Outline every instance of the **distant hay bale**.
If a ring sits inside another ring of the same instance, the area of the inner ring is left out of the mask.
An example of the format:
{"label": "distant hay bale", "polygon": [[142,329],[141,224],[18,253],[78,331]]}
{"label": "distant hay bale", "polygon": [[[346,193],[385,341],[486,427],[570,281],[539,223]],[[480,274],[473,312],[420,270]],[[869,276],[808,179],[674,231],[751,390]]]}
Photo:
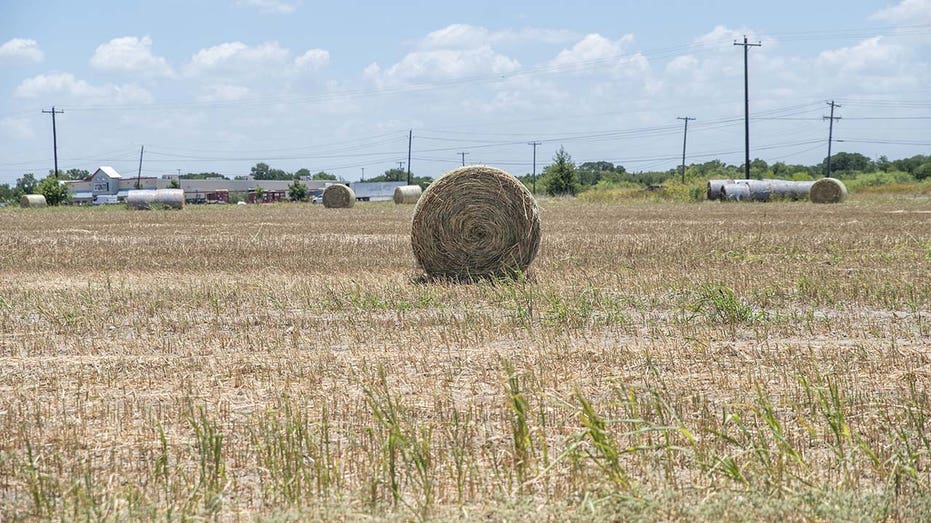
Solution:
{"label": "distant hay bale", "polygon": [[847,194],[847,189],[843,182],[834,178],[823,178],[814,182],[810,190],[809,195],[810,201],[814,203],[839,203],[845,201]]}
{"label": "distant hay bale", "polygon": [[734,180],[724,179],[713,179],[707,181],[707,200],[718,200],[725,199],[722,190],[725,185],[730,183],[734,183]]}
{"label": "distant hay bale", "polygon": [[540,243],[540,224],[539,211],[534,197],[520,181],[502,170],[484,166],[467,166],[450,171],[431,184],[423,193],[414,211],[411,238],[414,255],[427,276],[463,280],[486,277],[514,276],[525,271],[536,256]]}
{"label": "distant hay bale", "polygon": [[134,210],[165,209],[183,209],[185,200],[183,190],[179,189],[160,189],[158,190],[132,190],[128,191],[126,201],[127,207]]}
{"label": "distant hay bale", "polygon": [[322,197],[324,207],[329,208],[350,208],[354,206],[356,198],[352,189],[346,185],[340,184],[333,184],[325,188]]}
{"label": "distant hay bale", "polygon": [[725,184],[721,189],[722,200],[730,201],[745,201],[751,199],[751,192],[749,184],[736,182]]}
{"label": "distant hay bale", "polygon": [[20,206],[23,208],[36,208],[47,207],[47,201],[44,195],[38,194],[29,194],[21,196],[20,201]]}
{"label": "distant hay bale", "polygon": [[395,204],[416,204],[420,197],[421,197],[422,191],[421,187],[417,185],[407,185],[405,186],[400,186],[395,188],[393,198]]}

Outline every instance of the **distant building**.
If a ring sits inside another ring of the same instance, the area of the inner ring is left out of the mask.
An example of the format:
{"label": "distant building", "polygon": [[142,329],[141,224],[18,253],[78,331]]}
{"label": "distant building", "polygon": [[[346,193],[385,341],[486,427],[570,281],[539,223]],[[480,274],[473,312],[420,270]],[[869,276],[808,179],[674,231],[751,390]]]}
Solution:
{"label": "distant building", "polygon": [[[174,183],[178,183],[185,194],[188,203],[227,203],[233,200],[253,201],[257,203],[286,200],[288,189],[293,180],[264,180],[244,179],[228,180],[219,178],[203,179],[184,179],[174,175],[166,175],[159,177],[140,177],[136,176],[124,177],[110,166],[101,166],[90,176],[82,180],[67,182],[72,204],[91,204],[99,195],[116,196],[118,201],[124,201],[130,189],[163,189]],[[312,180],[301,182],[307,185],[309,194],[321,194],[325,187],[335,182],[327,180]],[[258,188],[270,195],[266,198],[249,198],[250,193],[255,193]]]}

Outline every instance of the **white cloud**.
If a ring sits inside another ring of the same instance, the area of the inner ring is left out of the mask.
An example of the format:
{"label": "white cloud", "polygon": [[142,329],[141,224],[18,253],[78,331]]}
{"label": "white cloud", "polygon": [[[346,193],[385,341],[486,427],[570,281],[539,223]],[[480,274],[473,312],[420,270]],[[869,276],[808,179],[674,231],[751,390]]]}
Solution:
{"label": "white cloud", "polygon": [[221,101],[233,101],[242,99],[248,96],[252,92],[248,87],[228,84],[216,84],[207,86],[203,89],[207,91],[197,99],[200,101],[210,102]]}
{"label": "white cloud", "polygon": [[265,13],[280,14],[291,14],[295,12],[300,4],[300,2],[289,2],[278,0],[236,0],[235,4],[237,7],[256,8],[261,12]]}
{"label": "white cloud", "polygon": [[37,98],[55,96],[68,96],[74,101],[85,103],[134,104],[147,104],[153,101],[152,95],[144,89],[134,84],[107,84],[100,86],[95,86],[77,78],[69,73],[52,73],[39,75],[22,81],[14,92],[15,96],[21,98]]}
{"label": "white cloud", "polygon": [[852,72],[863,73],[881,73],[898,69],[907,56],[907,51],[901,47],[883,43],[881,35],[863,41],[854,46],[824,51],[818,57],[819,64],[831,70],[848,73]]}
{"label": "white cloud", "polygon": [[13,38],[0,46],[0,64],[32,64],[41,62],[43,59],[43,54],[35,40],[17,38]]}
{"label": "white cloud", "polygon": [[24,118],[17,118],[10,117],[6,118],[0,119],[0,130],[4,136],[14,139],[31,139],[35,137],[35,133],[32,127],[30,119]]}
{"label": "white cloud", "polygon": [[156,76],[173,76],[173,71],[164,58],[153,55],[151,50],[152,44],[152,39],[148,36],[140,38],[130,36],[130,37],[115,38],[104,44],[99,45],[90,61],[91,66],[102,70],[130,72],[139,72]]}
{"label": "white cloud", "polygon": [[628,76],[646,74],[649,70],[649,62],[641,53],[625,54],[626,49],[633,41],[633,35],[628,34],[615,41],[606,38],[598,34],[589,34],[579,41],[570,49],[563,49],[549,64],[560,69],[578,72],[586,71],[599,72],[608,71],[616,75],[623,75]]}
{"label": "white cloud", "polygon": [[919,25],[931,23],[931,0],[903,0],[897,5],[883,9],[871,15],[870,19],[880,20],[895,23],[901,23],[911,25]]}
{"label": "white cloud", "polygon": [[492,44],[523,41],[565,39],[568,32],[531,29],[516,31],[490,31],[486,28],[462,24],[454,24],[428,34],[417,46],[417,50],[410,52],[393,65],[385,68],[374,62],[365,68],[363,76],[379,87],[389,84],[424,81],[441,81],[476,75],[497,75],[509,73],[521,69],[519,61],[495,50]]}
{"label": "white cloud", "polygon": [[[488,45],[474,49],[445,49],[413,52],[406,55],[401,61],[384,71],[379,78],[383,81],[392,82],[441,81],[475,75],[500,74],[512,72],[520,68],[520,63],[515,60],[496,52]],[[372,80],[376,73],[381,73],[381,68],[376,64],[370,64],[365,71],[365,75]]]}
{"label": "white cloud", "polygon": [[328,51],[321,49],[312,49],[307,51],[302,55],[296,58],[294,62],[298,68],[310,70],[317,70],[328,65],[330,56]]}
{"label": "white cloud", "polygon": [[517,30],[490,31],[486,28],[464,24],[453,24],[430,33],[419,44],[420,49],[472,49],[492,45],[510,44],[524,42],[547,43],[560,43],[570,41],[577,38],[576,34],[569,31],[532,28]]}
{"label": "white cloud", "polygon": [[276,42],[265,43],[255,46],[249,46],[239,41],[225,43],[201,50],[194,54],[184,70],[189,74],[194,75],[221,72],[257,72],[270,66],[280,66],[289,60],[290,51],[282,47]]}

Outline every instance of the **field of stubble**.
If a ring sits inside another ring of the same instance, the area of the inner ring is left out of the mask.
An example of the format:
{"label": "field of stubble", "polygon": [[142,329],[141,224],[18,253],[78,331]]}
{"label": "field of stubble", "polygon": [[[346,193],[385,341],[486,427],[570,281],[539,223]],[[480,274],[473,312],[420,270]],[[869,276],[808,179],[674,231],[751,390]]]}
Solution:
{"label": "field of stubble", "polygon": [[931,517],[931,208],[928,200],[886,200],[817,206],[806,203],[585,205],[564,201],[543,202],[543,247],[525,280],[460,284],[418,283],[408,238],[412,206],[369,204],[338,211],[307,205],[189,207],[179,212],[131,212],[124,209],[0,209],[0,520],[250,519],[669,520],[925,519]]}

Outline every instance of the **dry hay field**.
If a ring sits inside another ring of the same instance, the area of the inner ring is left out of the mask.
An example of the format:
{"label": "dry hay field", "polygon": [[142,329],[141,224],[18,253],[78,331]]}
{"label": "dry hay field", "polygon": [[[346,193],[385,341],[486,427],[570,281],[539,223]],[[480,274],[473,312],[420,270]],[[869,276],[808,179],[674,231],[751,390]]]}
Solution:
{"label": "dry hay field", "polygon": [[181,211],[130,212],[122,208],[3,209],[0,223],[0,520],[307,520],[849,520],[928,520],[931,516],[931,206],[927,200],[855,200],[834,207],[807,203],[587,205],[561,199],[542,202],[543,238],[539,256],[523,279],[463,284],[418,281],[410,245],[411,206],[365,203],[346,210],[299,205],[189,207]]}

